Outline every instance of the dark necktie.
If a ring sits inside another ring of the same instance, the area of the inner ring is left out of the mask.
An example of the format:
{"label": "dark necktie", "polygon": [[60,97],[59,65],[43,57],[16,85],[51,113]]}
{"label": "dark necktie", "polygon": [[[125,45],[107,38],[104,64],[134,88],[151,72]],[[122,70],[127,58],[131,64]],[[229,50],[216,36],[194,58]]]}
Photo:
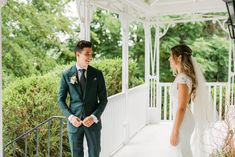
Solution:
{"label": "dark necktie", "polygon": [[83,94],[85,89],[86,84],[85,71],[87,70],[83,69],[79,69],[80,73],[80,82],[82,89]]}

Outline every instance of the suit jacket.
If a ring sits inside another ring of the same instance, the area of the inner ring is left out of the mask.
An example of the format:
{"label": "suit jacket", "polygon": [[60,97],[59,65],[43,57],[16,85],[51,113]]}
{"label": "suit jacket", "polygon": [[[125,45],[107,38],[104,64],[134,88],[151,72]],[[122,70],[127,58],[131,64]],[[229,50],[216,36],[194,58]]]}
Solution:
{"label": "suit jacket", "polygon": [[[101,129],[101,123],[100,118],[106,106],[107,102],[107,96],[105,83],[103,75],[101,71],[92,67],[93,66],[88,66],[87,71],[86,87],[83,94],[79,81],[77,69],[75,65],[68,69],[69,70],[64,71],[61,77],[60,86],[58,94],[58,103],[61,110],[66,118],[67,118],[72,114],[80,118],[83,118],[91,115],[92,114],[96,116],[99,121],[97,124],[95,122],[91,127],[97,128],[96,127]],[[73,126],[70,122],[67,123],[68,131],[71,132],[76,132],[79,127],[77,128]],[[67,105],[66,100],[68,93],[70,97],[70,101]],[[71,81],[71,77],[75,78],[76,77],[77,82],[75,82]]]}

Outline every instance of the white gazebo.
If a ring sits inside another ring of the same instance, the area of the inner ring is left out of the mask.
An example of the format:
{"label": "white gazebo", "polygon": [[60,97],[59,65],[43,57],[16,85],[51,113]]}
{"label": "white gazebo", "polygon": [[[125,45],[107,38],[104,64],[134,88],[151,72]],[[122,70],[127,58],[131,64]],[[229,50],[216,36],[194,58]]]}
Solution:
{"label": "white gazebo", "polygon": [[[222,0],[76,0],[81,30],[80,35],[80,39],[90,40],[90,25],[93,13],[97,7],[119,14],[120,18],[122,34],[122,87],[122,92],[113,96],[109,97],[109,101],[106,109],[102,117],[103,125],[101,146],[102,148],[101,157],[138,157],[142,156],[151,157],[157,156],[166,157],[171,156],[168,147],[169,136],[172,119],[171,107],[171,103],[168,98],[168,92],[170,83],[163,83],[159,81],[160,41],[161,37],[165,35],[169,27],[178,23],[204,21],[209,21],[218,22],[221,27],[224,31],[228,32],[225,26],[225,20],[227,20],[227,16],[222,16],[216,13],[227,12],[225,4]],[[145,83],[132,89],[128,89],[128,33],[129,25],[136,21],[142,23],[144,27],[145,35]],[[214,95],[213,99],[216,100],[219,95],[219,102],[214,101],[214,110],[219,105],[219,116],[222,121],[222,108],[227,104],[233,104],[234,100],[234,89],[233,89],[235,73],[233,64],[235,63],[234,54],[234,45],[232,40],[230,40],[230,47],[228,47],[229,59],[228,82],[218,83],[207,83],[210,91],[213,89]],[[156,30],[154,43],[152,43],[150,30],[154,28]],[[2,122],[2,110],[0,110],[0,125]],[[167,19],[163,18],[170,15],[177,15]],[[4,0],[0,0],[1,7],[5,3]],[[0,139],[0,147],[2,147],[2,138]],[[223,91],[226,91],[226,97],[223,96]],[[2,135],[2,130],[0,130],[0,138]]]}

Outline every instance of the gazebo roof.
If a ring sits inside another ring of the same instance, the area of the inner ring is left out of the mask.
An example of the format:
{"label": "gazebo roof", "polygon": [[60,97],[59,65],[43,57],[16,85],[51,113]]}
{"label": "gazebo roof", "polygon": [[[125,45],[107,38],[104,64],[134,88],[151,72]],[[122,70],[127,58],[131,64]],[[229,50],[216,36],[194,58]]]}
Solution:
{"label": "gazebo roof", "polygon": [[108,0],[110,1],[104,0],[91,0],[91,3],[102,8],[104,8],[111,11],[112,12],[120,13],[124,12],[128,14],[130,17],[144,20],[145,19],[156,19],[156,18],[168,15],[188,15],[192,16],[200,14],[201,15],[205,15],[217,13],[226,12],[226,8],[225,3],[221,0]]}

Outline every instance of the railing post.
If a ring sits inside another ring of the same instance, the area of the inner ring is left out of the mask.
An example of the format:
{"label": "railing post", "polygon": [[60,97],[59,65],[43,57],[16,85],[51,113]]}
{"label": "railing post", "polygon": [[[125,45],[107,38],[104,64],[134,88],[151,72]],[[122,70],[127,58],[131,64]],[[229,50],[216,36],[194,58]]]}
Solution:
{"label": "railing post", "polygon": [[39,141],[38,128],[36,130],[36,157],[38,157],[39,153],[38,154],[39,145]]}
{"label": "railing post", "polygon": [[13,147],[13,157],[17,156],[16,155],[16,142],[14,140]]}
{"label": "railing post", "polygon": [[129,49],[128,45],[129,41],[129,34],[128,36],[129,28],[129,21],[127,13],[127,7],[126,10],[122,13],[120,17],[121,23],[122,41],[122,92],[126,93],[125,94],[125,120],[124,124],[125,132],[125,138],[124,142],[125,144],[129,142],[130,136],[130,124],[128,120],[129,119],[128,117],[130,110],[129,111],[128,100],[128,86],[129,82],[128,71],[128,53]]}
{"label": "railing post", "polygon": [[25,155],[23,156],[27,157],[28,151],[27,149],[29,148],[27,148],[28,146],[27,134],[25,137],[25,149],[24,153]]}
{"label": "railing post", "polygon": [[147,118],[146,116],[146,124],[149,124],[150,122],[150,116],[149,112],[150,102],[150,87],[151,89],[150,80],[150,41],[151,39],[150,24],[149,22],[145,22],[144,25],[145,41],[145,85],[146,83],[148,88],[147,93],[147,102],[146,106],[147,104],[146,114]]}
{"label": "railing post", "polygon": [[50,130],[51,120],[49,120],[48,125],[48,157],[50,157]]}
{"label": "railing post", "polygon": [[60,121],[60,157],[62,157],[62,148],[63,150],[62,144],[63,140],[62,142],[62,136],[63,122],[61,118]]}

